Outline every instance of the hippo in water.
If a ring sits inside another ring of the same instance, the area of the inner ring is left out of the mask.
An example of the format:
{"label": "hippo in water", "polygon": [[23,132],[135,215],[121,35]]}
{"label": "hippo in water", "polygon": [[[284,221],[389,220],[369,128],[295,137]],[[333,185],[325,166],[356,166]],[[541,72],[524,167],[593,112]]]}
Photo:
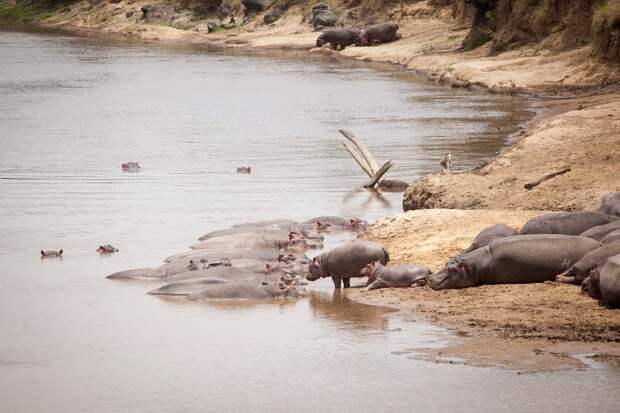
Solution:
{"label": "hippo in water", "polygon": [[377,261],[385,265],[389,260],[389,255],[383,246],[373,242],[362,240],[356,240],[348,242],[329,251],[325,252],[314,258],[309,268],[309,274],[305,277],[310,281],[314,281],[320,278],[331,277],[334,283],[335,288],[341,288],[341,281],[344,281],[344,288],[350,288],[350,277],[364,277],[360,273],[362,269],[372,262]]}
{"label": "hippo in water", "polygon": [[236,170],[237,174],[251,174],[252,169],[251,166],[246,166],[248,167],[243,166],[241,167],[237,167]]}
{"label": "hippo in water", "polygon": [[588,253],[602,245],[598,242],[586,237],[549,234],[541,235],[523,235],[500,238],[485,246],[451,259],[442,270],[428,277],[428,283],[434,290],[456,288],[464,288],[478,285],[489,284],[534,283],[554,280],[556,275],[562,273]]}
{"label": "hippo in water", "polygon": [[599,272],[595,272],[589,277],[585,279],[582,285],[582,291],[591,297],[600,300],[605,305],[616,308],[620,307],[620,254],[615,256],[608,258],[605,264]]}
{"label": "hippo in water", "polygon": [[336,28],[334,29],[326,30],[316,39],[316,47],[322,47],[325,43],[330,43],[331,48],[335,50],[344,50],[347,46],[354,45],[359,45],[360,41],[360,31],[356,29],[346,28]]}
{"label": "hippo in water", "polygon": [[597,212],[585,211],[581,212],[560,212],[544,214],[534,218],[527,222],[519,232],[520,235],[543,234],[579,235],[591,228],[602,225],[609,224],[618,218]]}
{"label": "hippo in water", "polygon": [[580,284],[590,275],[591,271],[600,269],[605,263],[608,258],[615,255],[620,254],[620,240],[600,247],[586,254],[582,258],[561,274],[557,275],[556,280],[559,282],[573,284]]}
{"label": "hippo in water", "polygon": [[41,255],[41,258],[55,258],[62,257],[63,253],[63,250],[61,249],[59,250],[42,250],[40,251]]}
{"label": "hippo in water", "polygon": [[424,266],[413,264],[405,264],[386,267],[378,261],[369,264],[361,270],[360,275],[368,277],[368,284],[366,291],[383,288],[407,288],[415,286],[421,286],[426,284],[426,277],[431,274],[430,268]]}
{"label": "hippo in water", "polygon": [[469,252],[482,247],[489,244],[492,241],[504,237],[517,235],[517,231],[507,225],[503,224],[496,224],[481,231],[474,239],[469,247],[462,252]]}
{"label": "hippo in water", "polygon": [[392,42],[401,38],[401,35],[397,33],[399,26],[396,22],[388,22],[387,23],[375,24],[361,31],[360,36],[360,44],[363,46],[371,46],[376,44]]}
{"label": "hippo in water", "polygon": [[223,283],[221,284],[213,284],[205,288],[198,292],[190,294],[187,298],[192,301],[204,300],[241,299],[257,299],[294,298],[304,294],[304,290],[293,286],[282,288],[280,284],[270,285],[258,285],[250,283]]}
{"label": "hippo in water", "polygon": [[114,253],[119,251],[119,249],[114,247],[110,244],[105,244],[107,245],[101,245],[97,248],[96,252],[100,253],[101,254],[109,254]]}

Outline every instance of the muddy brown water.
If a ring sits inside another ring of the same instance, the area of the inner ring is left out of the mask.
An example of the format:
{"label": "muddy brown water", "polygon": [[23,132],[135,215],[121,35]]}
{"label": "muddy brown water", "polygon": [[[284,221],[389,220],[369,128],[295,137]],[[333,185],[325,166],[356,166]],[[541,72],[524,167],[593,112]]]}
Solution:
{"label": "muddy brown water", "polygon": [[[501,369],[445,365],[414,359],[415,348],[443,345],[450,334],[429,324],[406,322],[386,309],[356,304],[321,280],[307,299],[278,303],[232,302],[204,305],[146,295],[151,285],[108,281],[104,275],[127,268],[158,265],[165,256],[182,251],[203,233],[243,221],[284,217],[300,219],[329,214],[374,218],[401,211],[401,194],[371,194],[359,188],[365,178],[340,145],[337,128],[347,128],[366,140],[378,159],[395,161],[391,177],[408,180],[438,169],[438,158],[451,151],[458,169],[470,168],[495,155],[505,144],[505,134],[526,117],[522,102],[510,98],[449,90],[411,81],[407,74],[362,65],[207,52],[184,47],[166,47],[7,29],[0,31],[0,339],[0,412],[343,411],[409,411],[422,409],[472,411],[614,411],[618,404],[619,372],[603,367],[582,371],[521,375]],[[39,260],[39,249],[64,248],[64,260]],[[109,242],[121,249],[115,256],[98,257],[95,247]],[[138,160],[144,168],[137,174],[122,173],[121,162]],[[236,175],[235,168],[251,164],[252,176]]]}

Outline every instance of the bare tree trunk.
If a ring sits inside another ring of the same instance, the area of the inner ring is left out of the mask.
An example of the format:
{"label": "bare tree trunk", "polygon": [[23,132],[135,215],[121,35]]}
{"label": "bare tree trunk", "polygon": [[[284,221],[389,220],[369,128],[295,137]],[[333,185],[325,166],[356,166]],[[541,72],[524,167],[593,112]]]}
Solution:
{"label": "bare tree trunk", "polygon": [[524,188],[529,190],[537,186],[543,182],[550,179],[568,172],[572,170],[570,166],[567,166],[557,171],[543,176],[543,177],[537,179],[537,180],[524,184]]}
{"label": "bare tree trunk", "polygon": [[368,168],[370,168],[364,159],[360,155],[357,151],[350,143],[346,141],[342,141],[342,144],[365,173],[366,173],[371,179],[374,173]]}
{"label": "bare tree trunk", "polygon": [[393,166],[391,160],[387,162],[374,174],[370,180],[364,187],[369,188],[374,188],[375,186],[388,171]]}
{"label": "bare tree trunk", "polygon": [[379,169],[378,165],[374,158],[366,146],[362,142],[357,140],[355,136],[351,133],[343,129],[339,129],[339,132],[355,146],[358,150],[361,155],[366,161],[369,168],[374,175]]}

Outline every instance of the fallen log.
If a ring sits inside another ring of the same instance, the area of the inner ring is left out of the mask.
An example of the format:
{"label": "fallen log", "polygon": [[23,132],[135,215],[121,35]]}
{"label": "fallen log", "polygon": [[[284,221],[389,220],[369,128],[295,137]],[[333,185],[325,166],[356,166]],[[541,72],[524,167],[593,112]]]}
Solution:
{"label": "fallen log", "polygon": [[548,174],[545,175],[539,178],[534,181],[527,183],[524,186],[525,189],[529,190],[550,179],[568,172],[571,170],[571,166],[569,166],[562,169],[552,173]]}
{"label": "fallen log", "polygon": [[381,179],[389,170],[393,165],[391,161],[391,160],[387,162],[373,175],[368,183],[363,186],[366,188],[374,188]]}

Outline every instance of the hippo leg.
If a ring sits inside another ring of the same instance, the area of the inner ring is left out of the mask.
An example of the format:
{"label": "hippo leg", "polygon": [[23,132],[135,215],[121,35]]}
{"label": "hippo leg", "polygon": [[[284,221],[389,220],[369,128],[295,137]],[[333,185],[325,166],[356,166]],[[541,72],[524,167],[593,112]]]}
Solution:
{"label": "hippo leg", "polygon": [[577,284],[577,281],[575,276],[565,276],[559,275],[557,276],[556,277],[556,281],[561,283],[572,284]]}
{"label": "hippo leg", "polygon": [[366,291],[370,291],[376,289],[385,288],[386,286],[383,282],[379,280],[376,280],[366,287]]}
{"label": "hippo leg", "polygon": [[332,281],[333,279],[334,286],[336,289],[340,289],[341,287],[341,281],[342,279],[340,277],[332,276]]}
{"label": "hippo leg", "polygon": [[350,278],[343,278],[344,288],[350,288]]}
{"label": "hippo leg", "polygon": [[337,44],[331,43],[330,44],[332,50],[337,50],[337,46],[338,48]]}

